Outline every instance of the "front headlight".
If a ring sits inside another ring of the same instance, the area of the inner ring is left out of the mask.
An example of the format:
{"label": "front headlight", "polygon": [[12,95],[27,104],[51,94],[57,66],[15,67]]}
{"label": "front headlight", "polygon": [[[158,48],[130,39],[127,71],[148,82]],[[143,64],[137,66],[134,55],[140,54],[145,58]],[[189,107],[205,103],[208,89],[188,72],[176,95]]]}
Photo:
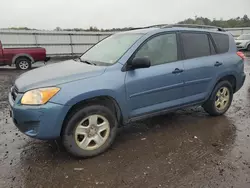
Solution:
{"label": "front headlight", "polygon": [[21,100],[21,104],[28,105],[41,105],[46,103],[55,95],[59,92],[60,88],[54,87],[51,87],[47,88],[43,88],[31,90],[26,92],[23,96]]}

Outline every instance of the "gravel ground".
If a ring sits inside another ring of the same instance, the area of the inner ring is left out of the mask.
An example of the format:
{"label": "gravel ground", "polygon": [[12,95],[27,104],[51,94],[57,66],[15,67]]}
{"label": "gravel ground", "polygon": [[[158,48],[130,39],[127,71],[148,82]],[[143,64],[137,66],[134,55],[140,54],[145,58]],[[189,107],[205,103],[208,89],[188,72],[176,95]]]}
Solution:
{"label": "gravel ground", "polygon": [[162,187],[193,187],[198,188],[223,187],[250,188],[250,182],[250,130],[249,126],[250,118],[250,80],[249,76],[250,70],[250,57],[245,67],[247,76],[246,81],[242,89],[235,94],[231,109],[222,117],[210,117],[199,107],[193,107],[131,124],[121,129],[115,143],[110,150],[103,154],[94,158],[82,160],[76,159],[67,154],[58,141],[41,141],[32,139],[24,135],[17,130],[10,119],[7,100],[7,94],[12,82],[23,72],[10,68],[4,67],[0,68],[0,182],[0,187],[51,188],[107,187],[116,188],[147,187],[151,188]]}

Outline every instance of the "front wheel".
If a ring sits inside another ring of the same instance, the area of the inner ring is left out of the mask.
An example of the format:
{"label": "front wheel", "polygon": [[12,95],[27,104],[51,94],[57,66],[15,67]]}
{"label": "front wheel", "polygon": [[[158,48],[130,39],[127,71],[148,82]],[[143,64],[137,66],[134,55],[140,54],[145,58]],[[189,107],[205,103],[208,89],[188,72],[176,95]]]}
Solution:
{"label": "front wheel", "polygon": [[104,106],[100,105],[90,105],[92,106],[87,106],[75,112],[69,119],[66,124],[64,128],[62,137],[63,143],[67,151],[75,156],[80,157],[92,157],[100,154],[105,151],[110,147],[114,140],[117,132],[117,127],[118,127],[116,118],[114,114],[110,109]]}
{"label": "front wheel", "polygon": [[218,116],[224,114],[229,108],[231,104],[233,97],[233,89],[231,83],[227,81],[222,81],[217,84],[208,100],[207,100],[203,106],[204,110],[208,113],[213,116]]}

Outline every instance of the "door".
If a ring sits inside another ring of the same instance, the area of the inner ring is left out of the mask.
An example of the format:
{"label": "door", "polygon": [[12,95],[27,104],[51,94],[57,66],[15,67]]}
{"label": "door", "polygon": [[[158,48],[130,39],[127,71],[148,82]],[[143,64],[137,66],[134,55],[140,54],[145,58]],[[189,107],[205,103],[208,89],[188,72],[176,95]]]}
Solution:
{"label": "door", "polygon": [[143,57],[148,57],[151,62],[151,67],[147,68],[131,70],[126,73],[125,81],[129,111],[130,111],[130,117],[142,115],[164,109],[179,105],[183,96],[183,86],[184,82],[183,79],[183,62],[179,61],[179,55],[178,51],[177,37],[176,33],[165,33],[151,38],[146,41],[138,50],[134,56],[134,58]]}
{"label": "door", "polygon": [[216,77],[219,68],[223,64],[217,59],[218,57],[216,54],[214,45],[210,38],[209,33],[199,32],[181,32],[180,36],[182,44],[184,64],[185,71],[183,74],[185,84],[184,85],[184,89],[185,97],[184,99],[185,103],[191,103],[200,101],[205,99],[209,92],[210,92],[213,81]]}

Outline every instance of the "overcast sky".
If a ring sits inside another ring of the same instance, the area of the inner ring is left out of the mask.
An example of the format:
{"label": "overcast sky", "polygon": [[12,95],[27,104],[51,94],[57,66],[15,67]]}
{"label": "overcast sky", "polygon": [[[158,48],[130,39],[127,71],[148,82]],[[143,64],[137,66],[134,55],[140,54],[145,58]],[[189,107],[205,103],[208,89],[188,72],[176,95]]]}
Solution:
{"label": "overcast sky", "polygon": [[196,15],[210,18],[225,19],[232,18],[246,14],[250,17],[250,0],[0,0],[0,28],[15,27],[23,26],[40,29],[53,29],[58,26],[62,28],[87,28],[90,26],[96,26],[99,28],[107,28],[133,26],[135,27],[156,24],[166,23],[168,24],[177,22]]}

